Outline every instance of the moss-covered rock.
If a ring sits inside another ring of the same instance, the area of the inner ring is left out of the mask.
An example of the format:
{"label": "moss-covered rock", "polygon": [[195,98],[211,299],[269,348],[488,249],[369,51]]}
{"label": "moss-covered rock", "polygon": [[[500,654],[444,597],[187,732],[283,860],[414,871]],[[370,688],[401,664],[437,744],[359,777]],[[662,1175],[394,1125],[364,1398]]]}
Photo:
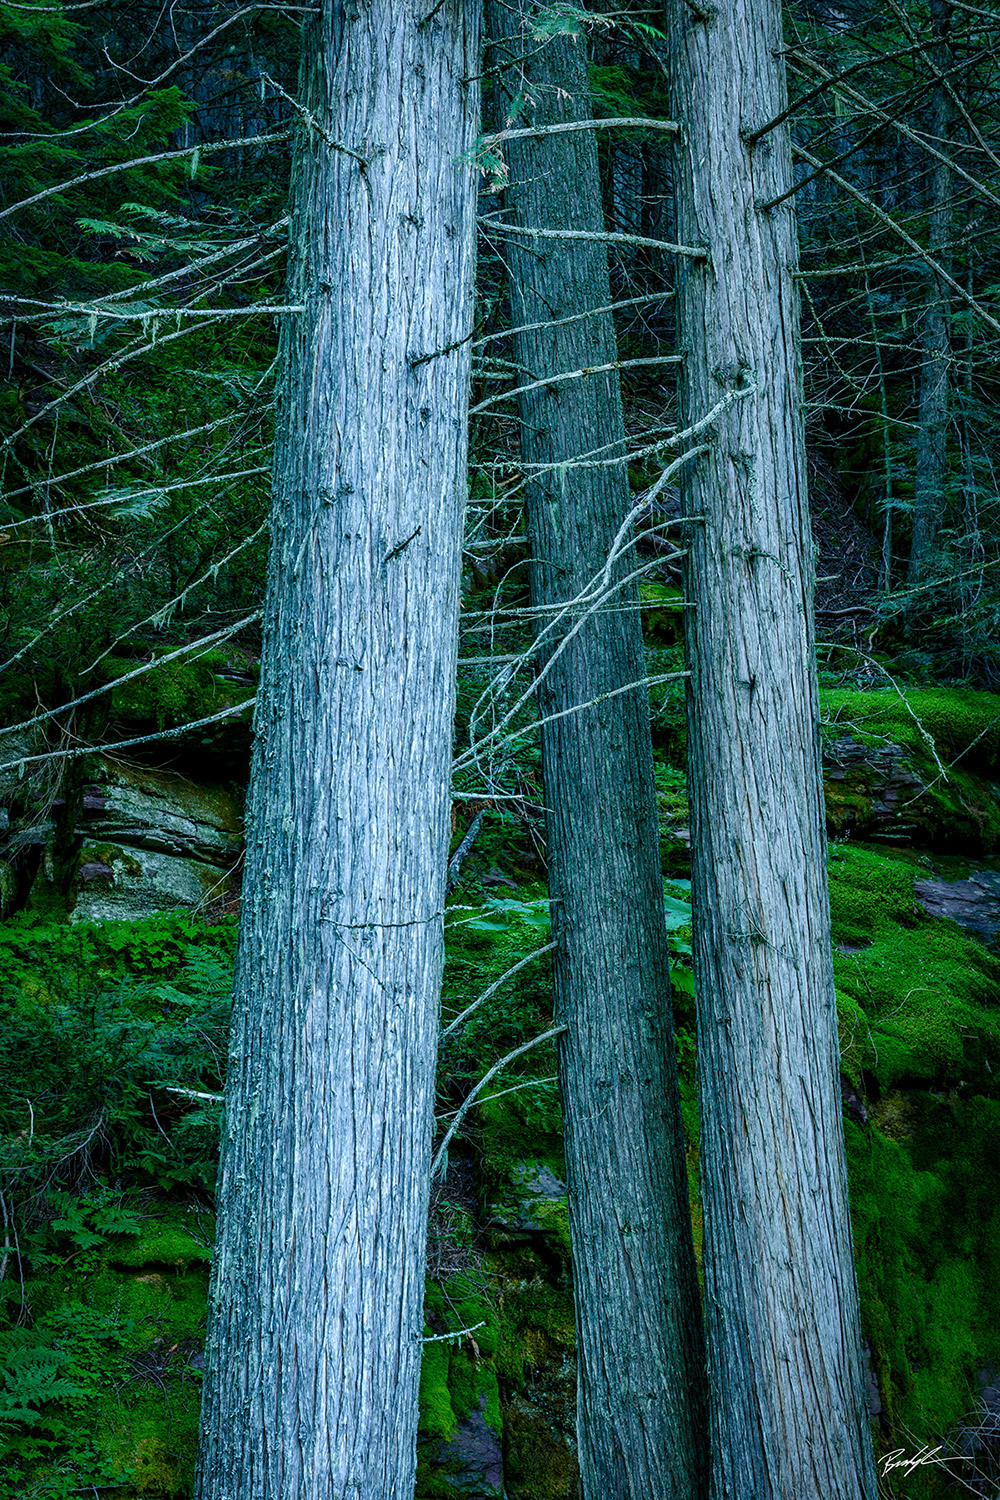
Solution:
{"label": "moss-covered rock", "polygon": [[425,1338],[420,1387],[417,1500],[464,1496],[483,1500],[503,1496],[501,1434],[502,1420],[496,1357],[500,1336],[500,1321],[484,1276],[478,1271],[461,1271],[439,1282],[429,1280],[425,1294]]}
{"label": "moss-covered rock", "polygon": [[824,772],[827,821],[832,835],[888,836],[927,846],[990,853],[1000,846],[1000,802],[994,781],[1000,738],[1000,696],[960,690],[909,690],[904,697],[894,691],[828,691],[823,694],[824,734]]}
{"label": "moss-covered rock", "polygon": [[[70,894],[73,920],[126,920],[142,918],[156,911],[202,907],[225,888],[228,872],[238,859],[242,836],[240,810],[234,797],[223,788],[196,784],[178,776],[101,760],[94,781],[85,789],[76,832],[83,841]],[[44,859],[30,901],[35,908],[47,909],[53,905],[52,882]]]}
{"label": "moss-covered rock", "polygon": [[[889,1096],[874,1114],[869,1131],[845,1123],[856,1261],[863,1319],[884,1409],[882,1421],[887,1439],[898,1436],[911,1448],[924,1441],[938,1443],[975,1406],[977,1372],[1000,1359],[1000,1213],[995,1196],[1000,1161],[1000,1101],[976,1097],[963,1101],[911,1091]],[[928,1474],[906,1492],[915,1498],[936,1492]]]}
{"label": "moss-covered rock", "polygon": [[930,919],[915,899],[914,878],[926,871],[912,856],[841,844],[831,851],[829,871],[841,1042],[845,1070],[855,1083],[866,1069],[884,1092],[903,1080],[943,1086],[961,1082],[964,1087],[987,1084],[1000,1065],[1000,960],[948,921]]}

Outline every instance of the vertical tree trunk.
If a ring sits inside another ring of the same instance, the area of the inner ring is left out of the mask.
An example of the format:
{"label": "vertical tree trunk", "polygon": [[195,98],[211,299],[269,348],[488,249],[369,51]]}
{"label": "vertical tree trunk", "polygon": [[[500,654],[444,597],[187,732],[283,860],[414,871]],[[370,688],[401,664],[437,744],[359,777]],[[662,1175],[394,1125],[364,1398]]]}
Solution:
{"label": "vertical tree trunk", "polygon": [[284,332],[272,542],[233,1029],[197,1495],[203,1500],[409,1500],[413,1494],[431,1114],[450,803],[450,750],[464,490],[466,352],[413,362],[469,335],[474,261],[474,178],[456,162],[475,136],[476,8],[447,0],[427,20],[427,0],[378,0],[357,9],[326,0],[306,29],[300,80],[300,133],[293,172],[291,302],[306,305]]}
{"label": "vertical tree trunk", "polygon": [[[907,573],[907,587],[914,588],[925,582],[933,564],[938,526],[943,509],[947,474],[947,448],[950,381],[950,295],[946,282],[927,268],[927,300],[921,316],[920,335],[922,358],[919,383],[918,428],[915,465],[911,547]],[[948,164],[932,158],[927,187],[928,250],[948,271],[951,265],[949,246],[952,234],[953,208],[953,174]],[[952,121],[952,102],[945,84],[940,78],[933,89],[930,130],[935,146],[946,147]],[[948,68],[949,56],[946,35],[952,13],[945,0],[931,0],[931,22],[940,42],[932,50],[932,61],[940,72]]]}
{"label": "vertical tree trunk", "polygon": [[672,112],[685,131],[677,155],[678,237],[707,248],[709,261],[679,267],[679,326],[684,364],[682,423],[702,418],[724,395],[732,399],[716,423],[714,445],[683,480],[688,547],[689,768],[699,1034],[705,1302],[709,1357],[714,1497],[724,1500],[874,1500],[875,1485],[866,1410],[844,1165],[813,657],[812,557],[805,474],[798,322],[792,272],[797,255],[791,202],[763,214],[756,206],[785,192],[792,178],[787,134],[775,129],[752,144],[746,137],[777,115],[785,103],[780,0],[719,0],[711,8],[671,0],[669,14],[675,94]]}
{"label": "vertical tree trunk", "polygon": [[[578,1449],[585,1500],[692,1500],[702,1493],[706,1467],[703,1355],[676,1068],[646,689],[607,696],[646,676],[636,592],[628,587],[583,626],[540,687],[541,714],[565,716],[542,726],[542,742],[557,1019],[569,1028],[559,1048],[578,1339]],[[544,624],[554,606],[576,596],[598,577],[630,502],[625,465],[572,466],[581,453],[600,448],[602,460],[624,455],[624,426],[616,371],[532,391],[519,398],[522,458],[529,467],[525,492],[532,551],[531,592]],[[517,224],[603,231],[596,147],[591,131],[508,144],[512,183],[506,194]],[[552,240],[509,245],[514,325],[566,318],[610,303],[605,246]],[[542,125],[591,116],[584,37],[559,35],[543,46],[501,6],[492,5],[486,26],[506,38],[493,64],[525,54],[524,63],[498,74],[507,97],[525,88],[535,106],[521,122]],[[614,324],[607,314],[517,335],[514,358],[532,380],[616,360]],[[550,646],[580,623],[576,609]],[[620,579],[634,553],[613,574]]]}

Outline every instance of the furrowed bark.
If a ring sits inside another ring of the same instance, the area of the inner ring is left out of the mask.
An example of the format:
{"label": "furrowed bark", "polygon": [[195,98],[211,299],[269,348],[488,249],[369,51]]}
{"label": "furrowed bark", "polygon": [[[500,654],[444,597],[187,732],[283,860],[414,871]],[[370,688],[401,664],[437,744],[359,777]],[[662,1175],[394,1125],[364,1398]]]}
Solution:
{"label": "furrowed bark", "polygon": [[[542,725],[542,745],[557,1022],[568,1027],[559,1048],[578,1339],[578,1450],[584,1500],[692,1500],[702,1494],[706,1474],[704,1356],[678,1093],[647,694],[640,688]],[[598,576],[631,503],[625,465],[551,470],[525,483],[533,604],[544,607],[574,597]],[[505,196],[515,222],[535,227],[603,230],[596,146],[590,131],[506,143],[512,183]],[[521,455],[527,463],[556,464],[618,440],[625,452],[618,374],[613,370],[520,393]],[[646,676],[641,632],[633,587],[613,595],[562,654],[539,693],[541,715],[561,713]],[[555,240],[507,244],[514,325],[531,325],[611,303],[605,245]],[[523,87],[536,103],[528,118],[536,127],[590,115],[585,38],[556,36],[542,49],[508,6],[488,7],[488,34],[503,38],[492,63],[526,55],[524,65],[500,74],[506,103]],[[517,334],[513,359],[534,378],[614,363],[617,357],[614,321],[607,315]],[[635,559],[629,552],[612,574],[618,580]],[[563,633],[579,622],[574,611]]]}
{"label": "furrowed bark", "polygon": [[702,417],[726,391],[744,391],[720,417],[713,446],[682,478],[688,547],[689,772],[698,1003],[705,1300],[711,1396],[712,1493],[715,1500],[872,1500],[876,1490],[868,1428],[846,1189],[822,811],[812,620],[812,548],[807,504],[798,322],[793,279],[797,245],[791,200],[764,214],[757,207],[787,190],[791,172],[787,131],[775,129],[751,145],[746,139],[785,106],[780,0],[723,0],[702,9],[672,0],[667,11],[672,48],[673,109],[687,132],[677,152],[678,236],[706,247],[711,260],[678,266],[683,425]]}
{"label": "furrowed bark", "polygon": [[474,140],[478,62],[476,8],[445,0],[427,23],[425,0],[379,0],[355,9],[326,0],[305,31],[299,97],[303,112],[293,174],[291,302],[307,307],[284,330],[271,554],[236,990],[197,1495],[203,1500],[409,1500],[413,1494],[432,1102],[450,806],[450,761],[464,491],[468,343],[432,363],[414,364],[415,356],[465,340],[472,324],[475,181],[456,161]]}

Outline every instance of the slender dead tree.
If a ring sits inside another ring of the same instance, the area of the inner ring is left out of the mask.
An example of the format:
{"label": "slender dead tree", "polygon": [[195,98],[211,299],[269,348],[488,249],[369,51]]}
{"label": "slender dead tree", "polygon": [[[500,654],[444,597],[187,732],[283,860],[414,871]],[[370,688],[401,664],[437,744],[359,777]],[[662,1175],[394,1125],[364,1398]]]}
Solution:
{"label": "slender dead tree", "polygon": [[[919,334],[923,353],[919,381],[918,424],[915,464],[911,543],[906,582],[911,589],[925,583],[933,567],[939,523],[943,514],[947,463],[948,422],[951,375],[951,301],[947,282],[930,267],[923,267],[928,297],[921,315]],[[927,186],[928,250],[947,272],[951,270],[954,208],[954,176],[949,161],[933,158],[929,169]],[[930,56],[938,75],[931,97],[930,135],[935,145],[946,150],[954,116],[948,83],[940,76],[947,72],[951,58],[947,38],[952,13],[945,0],[930,0],[930,18],[937,41]]]}
{"label": "slender dead tree", "polygon": [[[569,632],[577,631],[539,687],[557,1023],[567,1026],[559,1048],[578,1348],[578,1452],[585,1500],[696,1500],[707,1472],[703,1344],[678,1090],[643,645],[634,584],[614,591],[580,629],[581,608],[572,610],[557,632],[546,631],[546,660]],[[560,238],[505,240],[514,326],[544,324],[514,336],[514,359],[529,387],[518,398],[531,568],[531,597],[545,628],[557,606],[594,588],[630,509],[621,400],[614,324],[609,313],[560,322],[611,302],[606,245]],[[532,6],[489,5],[486,17],[501,98],[522,130],[591,118],[585,37],[558,35],[542,45],[532,30]],[[530,229],[604,232],[594,131],[585,129],[507,141],[509,222]],[[608,577],[618,585],[636,558],[626,550]],[[583,369],[594,373],[548,385],[545,378]],[[580,454],[598,449],[604,462],[580,463]]]}
{"label": "slender dead tree", "polygon": [[279,431],[274,462],[274,515],[232,1040],[197,1493],[201,1500],[409,1500],[413,1493],[431,1119],[450,805],[450,757],[465,480],[465,410],[474,262],[474,177],[457,162],[475,137],[478,10],[457,0],[380,0],[356,9],[325,0],[304,28],[292,201],[290,302],[306,308],[283,333]]}
{"label": "slender dead tree", "polygon": [[689,761],[705,1241],[703,1261],[711,1402],[714,1500],[872,1500],[876,1490],[866,1403],[844,1163],[813,652],[812,551],[807,503],[798,321],[793,275],[797,243],[791,199],[770,211],[758,207],[784,193],[791,182],[789,142],[783,127],[760,132],[785,106],[780,0],[718,0],[710,7],[669,0],[673,113],[685,130],[676,158],[678,235],[708,251],[705,262],[685,260],[679,268],[678,324],[683,355],[682,418],[691,423],[728,395],[711,448],[682,478],[688,548]]}

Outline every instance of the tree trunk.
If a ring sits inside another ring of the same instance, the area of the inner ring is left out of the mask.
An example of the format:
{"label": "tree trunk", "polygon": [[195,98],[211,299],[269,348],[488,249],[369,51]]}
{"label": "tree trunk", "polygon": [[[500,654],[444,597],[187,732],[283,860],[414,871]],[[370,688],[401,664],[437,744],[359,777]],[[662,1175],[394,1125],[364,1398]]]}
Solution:
{"label": "tree trunk", "polygon": [[705,245],[710,259],[679,267],[679,328],[683,355],[682,425],[704,417],[724,396],[732,399],[715,424],[715,441],[683,481],[688,563],[689,770],[699,1043],[705,1299],[711,1398],[712,1494],[720,1500],[873,1500],[876,1492],[867,1420],[838,1087],[838,1048],[826,881],[812,624],[812,549],[807,505],[798,322],[794,290],[795,226],[790,200],[764,214],[755,206],[783,194],[792,179],[787,133],[776,128],[752,144],[746,136],[775,117],[785,104],[780,0],[719,0],[711,8],[672,0],[668,11],[675,92],[672,113],[685,129],[677,154],[678,234],[682,242]]}
{"label": "tree trunk", "polygon": [[[578,632],[539,688],[541,715],[565,714],[541,728],[557,1018],[569,1028],[559,1047],[578,1341],[578,1449],[585,1500],[692,1500],[703,1492],[706,1465],[703,1350],[676,1067],[646,688],[607,696],[646,677],[635,586],[617,592]],[[553,608],[594,585],[631,503],[624,463],[571,466],[583,451],[600,450],[600,459],[624,457],[625,439],[617,371],[531,391],[519,399],[522,458],[528,469],[525,495],[532,549],[531,602],[551,620]],[[592,131],[508,143],[512,184],[506,196],[516,222],[534,227],[603,231],[596,148]],[[604,245],[553,241],[508,245],[514,326],[560,319],[611,301]],[[507,95],[524,88],[536,105],[520,123],[545,124],[591,117],[584,37],[559,35],[542,48],[506,7],[493,5],[487,23],[491,35],[506,37],[493,62],[526,54],[526,62],[499,75]],[[606,314],[516,336],[513,357],[531,379],[613,362],[617,357],[613,320]],[[576,608],[545,648],[542,662],[581,617]],[[630,551],[612,574],[619,581],[635,558]]]}
{"label": "tree trunk", "polygon": [[450,804],[450,755],[464,492],[467,347],[417,365],[414,360],[469,335],[474,264],[475,180],[456,162],[475,137],[476,8],[447,0],[426,20],[426,0],[379,0],[355,10],[327,0],[306,29],[300,78],[301,124],[293,175],[290,301],[307,307],[284,331],[272,540],[234,1015],[197,1494],[201,1500],[411,1500],[414,1483],[429,1156]]}
{"label": "tree trunk", "polygon": [[[906,584],[912,589],[924,583],[933,566],[937,533],[945,498],[950,380],[950,295],[945,281],[927,267],[927,300],[921,316],[920,335],[922,358],[919,383],[918,428],[915,464],[911,545]],[[932,158],[927,191],[928,223],[928,250],[947,272],[951,269],[950,245],[953,217],[953,174],[948,163]],[[946,84],[939,79],[932,92],[930,132],[935,146],[946,148],[952,121],[952,103]],[[932,62],[941,73],[949,66],[949,50],[945,39],[952,13],[945,0],[931,0],[931,21],[939,42],[932,50]],[[919,611],[911,617],[911,624],[919,620]]]}

